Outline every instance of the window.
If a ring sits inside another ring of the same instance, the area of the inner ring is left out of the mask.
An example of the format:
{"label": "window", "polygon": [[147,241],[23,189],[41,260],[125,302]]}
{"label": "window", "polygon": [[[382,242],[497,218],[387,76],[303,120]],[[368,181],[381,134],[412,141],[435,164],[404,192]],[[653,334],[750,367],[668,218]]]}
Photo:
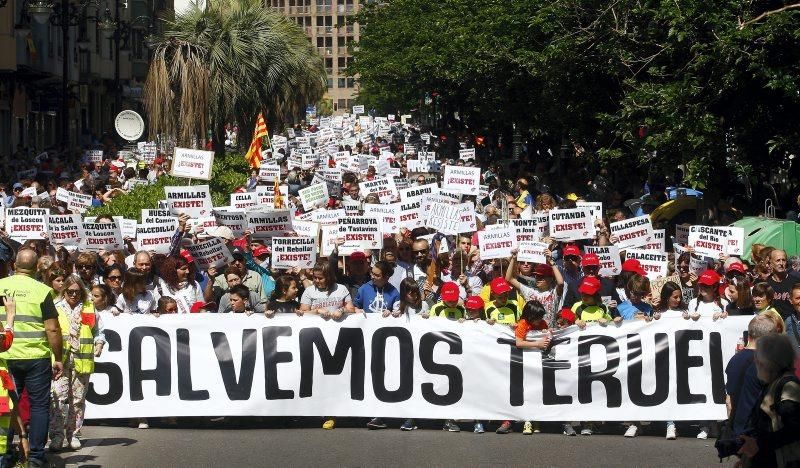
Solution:
{"label": "window", "polygon": [[327,81],[327,88],[332,89],[333,87],[333,80],[332,78],[328,78]]}
{"label": "window", "polygon": [[325,58],[325,68],[333,68],[333,59],[331,58]]}
{"label": "window", "polygon": [[344,78],[338,78],[337,83],[337,88],[343,89],[346,88],[346,79]]}
{"label": "window", "polygon": [[338,106],[339,108],[348,109],[349,107],[348,101],[345,99],[338,99]]}
{"label": "window", "polygon": [[355,86],[355,80],[353,77],[349,77],[348,79],[347,77],[347,88],[354,88]]}

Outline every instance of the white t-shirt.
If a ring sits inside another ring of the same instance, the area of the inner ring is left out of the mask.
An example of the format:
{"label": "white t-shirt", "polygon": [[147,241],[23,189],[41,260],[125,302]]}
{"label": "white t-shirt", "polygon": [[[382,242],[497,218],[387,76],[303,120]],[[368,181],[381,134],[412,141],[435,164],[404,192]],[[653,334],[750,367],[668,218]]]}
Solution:
{"label": "white t-shirt", "polygon": [[176,302],[178,306],[178,313],[190,313],[192,305],[198,302],[204,302],[202,293],[198,284],[188,284],[184,287],[178,290],[174,290],[167,285],[163,280],[159,278],[157,287],[153,291],[154,298],[156,302],[163,296],[172,297]]}
{"label": "white t-shirt", "polygon": [[705,303],[707,302],[700,302],[700,298],[695,298],[690,301],[688,308],[690,315],[698,314],[702,317],[712,317],[715,313],[723,313],[729,301],[720,298],[721,307],[715,302]]}
{"label": "white t-shirt", "polygon": [[300,303],[309,305],[312,310],[321,308],[326,309],[330,312],[334,312],[343,307],[351,298],[348,288],[340,284],[336,284],[334,291],[320,290],[313,285],[305,290],[301,298]]}
{"label": "white t-shirt", "polygon": [[125,298],[121,293],[117,299],[116,306],[123,313],[150,313],[156,310],[157,302],[154,297],[152,292],[148,290],[141,294],[137,294],[130,303]]}

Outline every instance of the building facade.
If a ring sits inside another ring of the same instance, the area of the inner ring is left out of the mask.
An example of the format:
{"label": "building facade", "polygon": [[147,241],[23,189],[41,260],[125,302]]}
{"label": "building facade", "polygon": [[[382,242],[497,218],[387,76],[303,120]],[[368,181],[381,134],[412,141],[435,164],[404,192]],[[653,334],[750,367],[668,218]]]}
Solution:
{"label": "building facade", "polygon": [[359,24],[347,24],[347,18],[358,12],[360,0],[265,0],[266,6],[282,13],[294,21],[303,28],[308,38],[323,58],[328,76],[328,88],[325,98],[335,114],[348,113],[355,103],[354,98],[357,94],[356,79],[346,74],[346,68],[352,59],[350,45],[359,38]]}
{"label": "building facade", "polygon": [[[22,147],[35,154],[47,148],[59,147],[66,141],[70,147],[87,146],[107,132],[113,132],[115,114],[124,109],[141,110],[142,87],[148,70],[149,56],[146,40],[149,34],[160,32],[164,22],[159,20],[174,18],[173,0],[113,0],[102,2],[56,1],[54,5],[42,0],[8,0],[0,10],[0,87],[0,157],[7,158]],[[65,94],[64,79],[64,60],[69,60]],[[59,14],[64,3],[69,5],[70,15]],[[67,42],[64,42],[64,19],[67,19]]]}

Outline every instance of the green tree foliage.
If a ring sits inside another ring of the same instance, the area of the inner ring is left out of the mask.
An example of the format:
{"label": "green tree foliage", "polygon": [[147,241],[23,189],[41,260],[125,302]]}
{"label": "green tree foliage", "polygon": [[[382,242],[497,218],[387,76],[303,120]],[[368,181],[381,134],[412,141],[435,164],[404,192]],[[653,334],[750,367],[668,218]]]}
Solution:
{"label": "green tree foliage", "polygon": [[555,151],[564,137],[606,160],[669,167],[686,163],[689,179],[695,186],[711,188],[735,175],[729,169],[744,173],[749,169],[784,164],[787,154],[796,153],[800,120],[800,28],[796,27],[800,11],[777,1],[756,2],[683,0],[457,0],[394,0],[367,6],[356,19],[363,27],[350,73],[360,75],[361,101],[386,112],[424,107],[425,93],[438,92],[443,112],[457,112],[473,128],[497,128],[514,123],[530,130]]}

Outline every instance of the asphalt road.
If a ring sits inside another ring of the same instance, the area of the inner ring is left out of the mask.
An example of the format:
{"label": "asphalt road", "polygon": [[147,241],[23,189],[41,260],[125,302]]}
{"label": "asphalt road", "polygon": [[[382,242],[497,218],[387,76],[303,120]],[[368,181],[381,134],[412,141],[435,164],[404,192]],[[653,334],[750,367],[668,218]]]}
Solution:
{"label": "asphalt road", "polygon": [[214,423],[204,420],[184,420],[176,427],[155,427],[145,430],[133,429],[114,421],[84,427],[84,447],[78,451],[51,455],[54,466],[107,467],[211,467],[298,466],[560,466],[656,466],[661,467],[678,466],[733,466],[733,458],[721,465],[716,458],[712,440],[697,440],[695,428],[678,424],[679,438],[674,441],[665,441],[662,424],[650,426],[642,436],[626,440],[620,424],[606,424],[598,435],[570,437],[557,433],[557,425],[543,425],[543,433],[525,436],[518,432],[500,436],[491,432],[480,435],[471,433],[472,423],[461,423],[462,433],[443,432],[437,422],[430,422],[414,432],[403,432],[397,429],[401,421],[390,421],[392,429],[373,431],[365,429],[360,419],[339,420],[336,429],[329,431],[321,430],[315,420],[308,418],[291,422],[284,419],[238,419]]}

